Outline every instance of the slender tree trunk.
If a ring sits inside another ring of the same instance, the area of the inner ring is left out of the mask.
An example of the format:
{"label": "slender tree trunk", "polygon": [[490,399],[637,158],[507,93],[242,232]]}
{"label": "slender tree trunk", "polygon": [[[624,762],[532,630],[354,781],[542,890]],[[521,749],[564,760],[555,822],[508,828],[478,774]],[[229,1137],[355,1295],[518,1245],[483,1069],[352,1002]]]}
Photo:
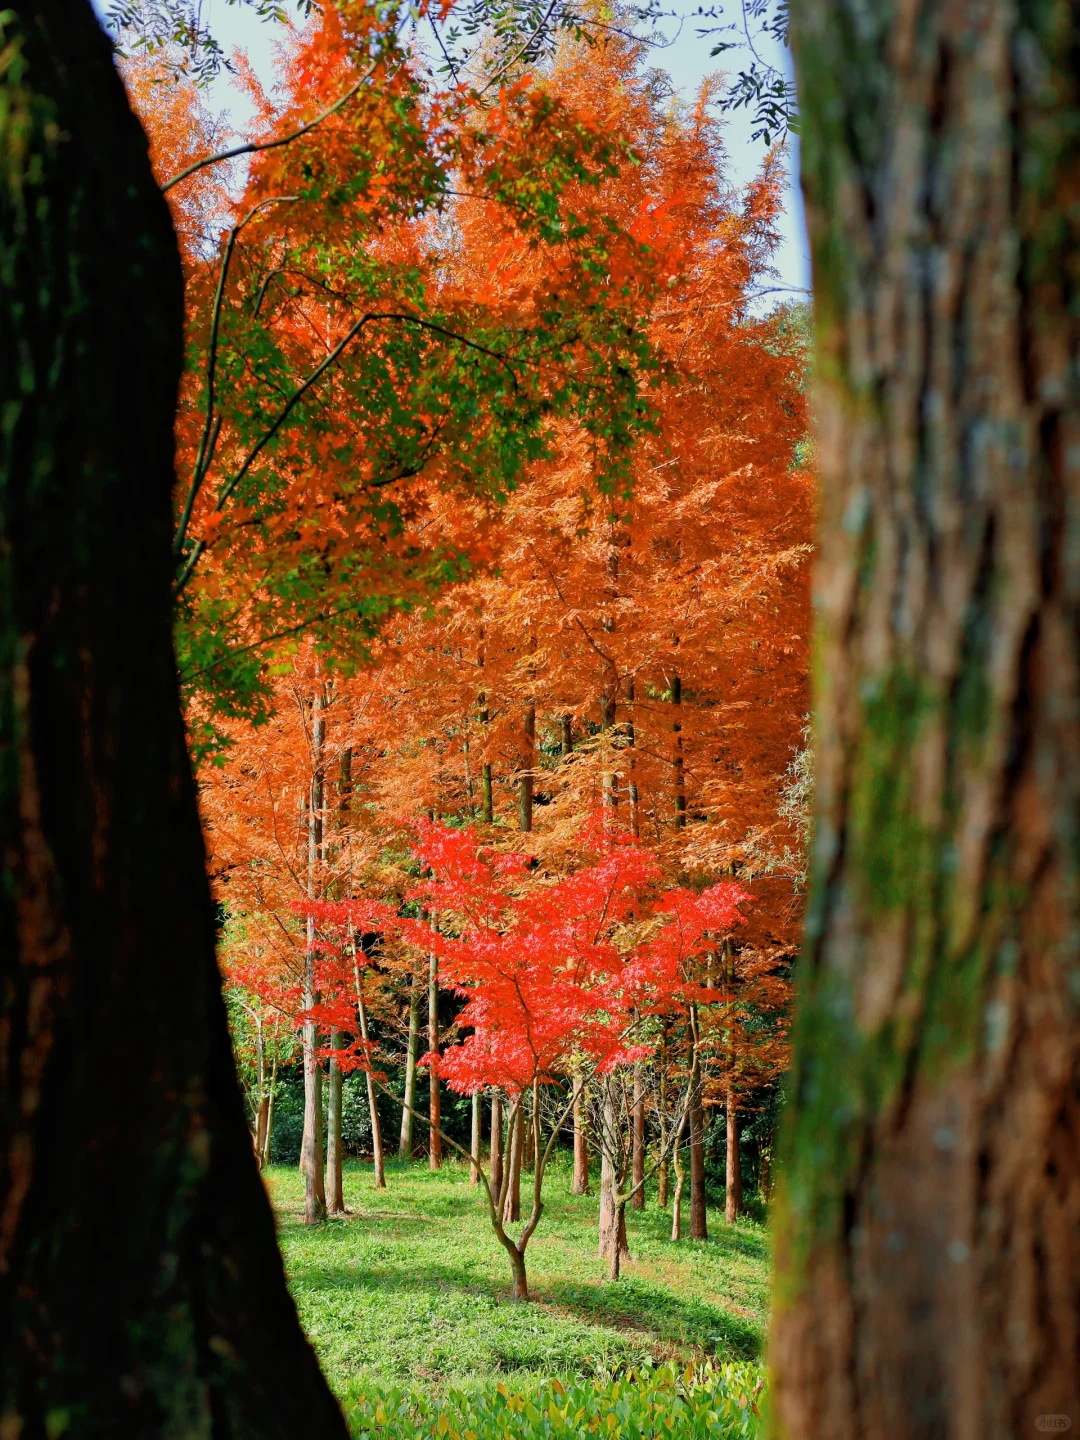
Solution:
{"label": "slender tree trunk", "polygon": [[682,732],[682,687],[681,678],[677,675],[673,675],[670,680],[671,703],[675,708],[674,713],[675,717],[672,723],[673,747],[672,773],[673,777],[673,805],[674,827],[678,830],[684,828],[686,823],[686,800]]}
{"label": "slender tree trunk", "polygon": [[522,1164],[523,1170],[530,1171],[534,1169],[535,1159],[535,1146],[536,1142],[533,1113],[530,1111],[525,1120],[525,1127]]}
{"label": "slender tree trunk", "polygon": [[704,1240],[708,1238],[704,1156],[704,1112],[699,1092],[691,1102],[689,1113],[690,1143],[690,1232],[692,1238]]}
{"label": "slender tree trunk", "polygon": [[276,1033],[275,1035],[275,1054],[272,1062],[264,1138],[260,1168],[264,1168],[270,1163],[273,1125],[276,1096],[276,1086],[278,1070],[278,1057],[276,1051]]}
{"label": "slender tree trunk", "polygon": [[645,1188],[644,1184],[646,1155],[645,1136],[645,1116],[644,1089],[640,1062],[635,1065],[634,1086],[634,1101],[632,1115],[633,1134],[632,1139],[632,1185],[634,1192],[630,1202],[633,1209],[640,1210],[644,1208],[645,1200]]}
{"label": "slender tree trunk", "polygon": [[[374,1188],[385,1189],[386,1185],[383,1143],[374,1076],[370,1068],[365,1073],[372,1140],[374,1179]],[[357,1009],[362,1039],[366,1046],[369,1041],[369,1035],[366,1011],[361,991],[359,967],[356,963],[355,970],[355,980],[357,996]]]}
{"label": "slender tree trunk", "polygon": [[480,1167],[482,1147],[482,1106],[481,1093],[479,1090],[473,1093],[471,1112],[470,1185],[478,1185],[480,1181]]}
{"label": "slender tree trunk", "polygon": [[[328,1072],[327,1142],[326,1187],[328,1212],[341,1215],[345,1210],[343,1193],[342,1120],[342,1073],[338,1061],[332,1053],[329,1063]],[[335,1029],[330,1030],[330,1046],[332,1051],[339,1049],[339,1032]]]}
{"label": "slender tree trunk", "polygon": [[[605,680],[600,699],[600,724],[602,733],[610,737],[615,727],[617,714],[616,697],[617,675],[613,674]],[[602,801],[610,824],[614,826],[617,816],[618,801],[617,778],[613,757],[602,774]]]}
{"label": "slender tree trunk", "polygon": [[729,1087],[726,1094],[726,1173],[725,1196],[725,1219],[728,1224],[734,1224],[743,1210],[743,1198],[737,1105],[734,1090]]}
{"label": "slender tree trunk", "polygon": [[579,1074],[574,1076],[573,1133],[573,1168],[572,1193],[576,1195],[589,1195],[589,1152],[584,1109],[584,1078]]}
{"label": "slender tree trunk", "polygon": [[261,1170],[262,1164],[268,1108],[268,1096],[266,1088],[266,1069],[262,1017],[256,1014],[253,1018],[255,1023],[256,1043],[257,1084],[253,1141],[254,1154]]}
{"label": "slender tree trunk", "polygon": [[633,677],[628,675],[626,682],[626,696],[627,718],[624,729],[627,742],[627,754],[630,773],[628,792],[631,833],[636,837],[640,836],[639,793],[636,776],[635,684]]}
{"label": "slender tree trunk", "polygon": [[687,1112],[683,1111],[672,1148],[672,1163],[675,1175],[675,1184],[672,1202],[672,1223],[671,1238],[673,1242],[681,1242],[682,1230],[682,1201],[685,1183],[685,1168],[682,1141],[687,1122]]}
{"label": "slender tree trunk", "polygon": [[183,342],[182,279],[169,219],[100,27],[88,4],[27,0],[5,14],[0,101],[0,638],[0,1068],[0,1423],[7,1436],[111,1436],[345,1440],[346,1428],[298,1324],[275,1242],[272,1215],[253,1157],[214,956],[214,919],[171,647],[170,591],[174,421]]}
{"label": "slender tree trunk", "polygon": [[621,1177],[617,1171],[611,1151],[616,1142],[619,1117],[616,1112],[610,1081],[604,1081],[604,1090],[602,1130],[605,1138],[601,1151],[601,1180],[599,1222],[599,1254],[609,1262],[609,1278],[616,1281],[620,1275],[621,1260],[629,1257],[625,1218],[625,1204],[620,1195]]}
{"label": "slender tree trunk", "polygon": [[570,713],[564,713],[561,718],[561,730],[560,751],[563,756],[571,754],[574,750],[572,716]]}
{"label": "slender tree trunk", "polygon": [[492,825],[494,820],[492,769],[490,763],[484,763],[482,769],[482,819],[485,824]]}
{"label": "slender tree trunk", "polygon": [[523,767],[519,787],[519,829],[523,832],[531,832],[533,825],[534,768],[535,764],[535,724],[536,716],[535,707],[530,704],[526,710],[523,723],[524,746],[523,751]]}
{"label": "slender tree trunk", "polygon": [[503,1213],[503,1224],[520,1221],[521,1203],[521,1177],[524,1142],[524,1107],[522,1103],[517,1109],[515,1119],[508,1138],[510,1148],[508,1157],[509,1177]]}
{"label": "slender tree trunk", "polygon": [[503,1140],[502,1097],[498,1091],[493,1091],[491,1099],[490,1160],[490,1182],[493,1195],[497,1198],[501,1192],[503,1177],[503,1161],[504,1157]]}
{"label": "slender tree trunk", "polygon": [[[667,1078],[667,1058],[668,1022],[666,1018],[661,1021],[661,1036],[659,1050],[659,1108],[661,1116],[667,1116],[668,1083]],[[665,1157],[658,1168],[658,1205],[666,1210],[669,1196],[669,1159]]]}
{"label": "slender tree trunk", "polygon": [[[305,1224],[319,1224],[327,1217],[323,1148],[323,1117],[321,1071],[317,1056],[319,1037],[316,1023],[306,1019],[302,1027],[305,1092],[304,1123],[301,1153],[301,1168],[305,1183]],[[318,899],[322,854],[323,758],[325,742],[325,684],[318,680],[312,704],[311,778],[308,803],[307,866],[308,900]],[[307,921],[302,1003],[306,1012],[319,1003],[315,972],[316,950],[316,933],[314,921],[309,914]]]}
{"label": "slender tree trunk", "polygon": [[853,6],[802,0],[791,8],[805,118],[803,159],[817,303],[822,529],[819,569],[816,843],[784,1160],[778,1172],[778,1303],[774,1327],[775,1402],[786,1434],[827,1434],[831,1440],[1005,1440],[1080,1424],[1080,1011],[1077,1000],[1080,965],[1080,551],[1077,546],[1080,325],[1077,311],[1080,10],[1061,1],[882,5],[855,18]]}
{"label": "slender tree trunk", "polygon": [[[442,1168],[441,1112],[441,1084],[438,1064],[436,1058],[429,1064],[429,1167],[433,1172]],[[429,955],[428,1020],[428,1035],[429,1051],[434,1058],[438,1056],[440,1042],[438,1000],[438,956],[433,947]],[[436,927],[436,918],[433,912],[430,918],[432,932]]]}
{"label": "slender tree trunk", "polygon": [[421,983],[419,973],[414,970],[410,986],[409,1007],[409,1028],[407,1046],[404,1092],[405,1104],[402,1115],[399,1143],[399,1158],[408,1159],[412,1158],[414,1143],[414,1112],[416,1105],[416,1076],[419,1045],[421,1005]]}

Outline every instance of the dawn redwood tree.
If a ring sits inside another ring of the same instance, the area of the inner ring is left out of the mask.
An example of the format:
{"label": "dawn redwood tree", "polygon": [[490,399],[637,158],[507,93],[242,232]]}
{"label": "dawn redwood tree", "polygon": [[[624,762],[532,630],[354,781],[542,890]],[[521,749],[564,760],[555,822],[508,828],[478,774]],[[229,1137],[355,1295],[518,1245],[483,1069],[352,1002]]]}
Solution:
{"label": "dawn redwood tree", "polygon": [[0,412],[0,837],[6,877],[0,891],[0,1422],[4,1434],[114,1436],[346,1437],[346,1428],[300,1328],[288,1293],[237,1084],[214,953],[214,920],[180,708],[170,633],[172,429],[181,365],[183,296],[176,240],[103,34],[88,3],[26,0],[0,20]]}
{"label": "dawn redwood tree", "polygon": [[1001,1440],[1035,1432],[1039,1416],[1080,1417],[1080,680],[1080,324],[1076,302],[1080,256],[1080,11],[1064,0],[958,0],[936,5],[800,0],[790,7],[803,119],[803,162],[817,306],[822,524],[819,595],[817,831],[786,1161],[780,1177],[777,1306],[771,1350],[780,1433],[790,1437]]}

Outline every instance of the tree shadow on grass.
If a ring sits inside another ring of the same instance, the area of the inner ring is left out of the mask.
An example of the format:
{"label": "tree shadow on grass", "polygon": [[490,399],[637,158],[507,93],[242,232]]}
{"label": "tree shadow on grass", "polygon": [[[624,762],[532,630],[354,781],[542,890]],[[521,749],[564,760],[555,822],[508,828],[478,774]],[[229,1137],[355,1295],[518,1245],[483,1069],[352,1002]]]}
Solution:
{"label": "tree shadow on grass", "polygon": [[702,1351],[708,1354],[727,1354],[742,1359],[756,1359],[761,1355],[763,1340],[760,1328],[752,1320],[706,1301],[681,1297],[625,1276],[616,1282],[593,1284],[549,1279],[542,1289],[542,1299],[589,1322],[645,1334],[665,1349]]}
{"label": "tree shadow on grass", "polygon": [[[692,1351],[758,1359],[763,1345],[760,1328],[748,1319],[703,1300],[681,1297],[628,1276],[610,1284],[546,1278],[534,1287],[534,1300],[553,1320],[570,1317],[594,1330],[632,1332],[645,1349],[657,1348],[661,1359],[672,1353]],[[505,1284],[493,1279],[484,1260],[464,1264],[423,1262],[415,1268],[376,1265],[343,1256],[340,1264],[305,1264],[303,1286],[305,1292],[329,1292],[361,1288],[369,1292],[434,1295],[452,1290],[487,1308],[509,1303],[510,1278],[508,1273]]]}

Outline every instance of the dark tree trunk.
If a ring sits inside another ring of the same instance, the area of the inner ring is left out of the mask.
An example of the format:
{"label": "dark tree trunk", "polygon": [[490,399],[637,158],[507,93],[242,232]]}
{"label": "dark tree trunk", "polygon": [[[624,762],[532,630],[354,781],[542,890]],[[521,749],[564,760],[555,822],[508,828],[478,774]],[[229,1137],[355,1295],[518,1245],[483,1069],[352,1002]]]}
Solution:
{"label": "dark tree trunk", "polygon": [[347,1431],[298,1323],[288,1292],[238,1090],[214,953],[214,920],[169,636],[174,415],[182,348],[182,280],[166,208],[151,178],[146,147],[89,4],[36,0],[4,14],[0,112],[0,836],[5,878],[0,890],[0,1405],[4,1432],[27,1439],[58,1433],[57,1416],[79,1437],[345,1437]]}
{"label": "dark tree trunk", "polygon": [[690,1146],[690,1232],[692,1239],[708,1239],[704,1157],[704,1112],[699,1095],[691,1103],[689,1112]]}
{"label": "dark tree trunk", "polygon": [[572,722],[572,714],[564,713],[561,718],[560,753],[564,756],[571,754],[574,748]]}
{"label": "dark tree trunk", "polygon": [[822,488],[816,842],[784,1160],[778,1171],[778,1302],[772,1346],[775,1404],[784,1433],[842,1440],[1004,1440],[1080,1423],[1080,613],[1080,319],[1077,308],[1080,146],[1080,10],[1062,0],[960,0],[934,5],[802,0],[791,8],[805,118],[803,158],[818,311]]}

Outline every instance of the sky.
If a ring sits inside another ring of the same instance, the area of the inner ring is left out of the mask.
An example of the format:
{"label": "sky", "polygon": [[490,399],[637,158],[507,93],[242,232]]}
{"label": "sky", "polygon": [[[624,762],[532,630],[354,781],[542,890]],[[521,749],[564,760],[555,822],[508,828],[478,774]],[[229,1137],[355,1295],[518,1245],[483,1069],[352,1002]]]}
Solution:
{"label": "sky", "polygon": [[[653,51],[651,64],[668,72],[676,90],[689,101],[705,75],[737,65],[737,53],[711,59],[712,39],[700,37],[692,6],[686,5],[686,19],[665,21],[662,30],[668,44]],[[267,82],[271,79],[276,25],[259,20],[249,7],[221,0],[203,0],[202,13],[226,52],[237,46],[245,50],[259,78]],[[797,170],[797,141],[792,137],[787,141],[789,175],[779,251],[775,260],[777,294],[763,301],[764,309],[772,308],[772,302],[789,298],[785,291],[809,290],[810,270],[802,207],[797,185],[791,178]],[[725,116],[725,139],[729,160],[729,177],[736,186],[747,183],[759,169],[766,152],[765,144],[751,140],[752,116],[743,108]],[[246,104],[223,75],[212,87],[212,104],[229,110],[233,124],[244,124]],[[790,69],[789,55],[767,37],[759,46],[764,59],[784,70]]]}

